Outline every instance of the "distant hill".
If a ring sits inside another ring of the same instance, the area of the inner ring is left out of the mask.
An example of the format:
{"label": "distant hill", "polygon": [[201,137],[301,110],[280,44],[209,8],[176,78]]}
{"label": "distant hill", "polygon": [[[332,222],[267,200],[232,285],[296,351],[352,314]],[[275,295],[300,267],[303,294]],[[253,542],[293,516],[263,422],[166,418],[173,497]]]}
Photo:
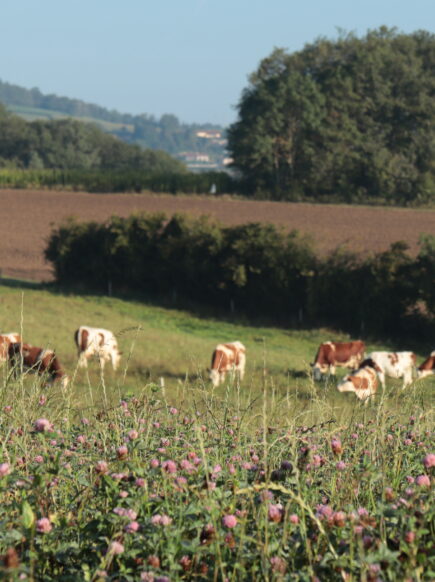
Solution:
{"label": "distant hill", "polygon": [[28,89],[0,80],[0,101],[12,112],[29,121],[44,119],[60,119],[66,117],[93,124],[126,142],[146,148],[163,150],[178,158],[186,164],[188,168],[195,170],[223,169],[227,158],[225,128],[212,124],[182,124],[175,115],[169,114],[161,115],[160,120],[149,114],[136,115],[126,114],[76,99],[72,99],[51,94],[45,96],[38,88]]}

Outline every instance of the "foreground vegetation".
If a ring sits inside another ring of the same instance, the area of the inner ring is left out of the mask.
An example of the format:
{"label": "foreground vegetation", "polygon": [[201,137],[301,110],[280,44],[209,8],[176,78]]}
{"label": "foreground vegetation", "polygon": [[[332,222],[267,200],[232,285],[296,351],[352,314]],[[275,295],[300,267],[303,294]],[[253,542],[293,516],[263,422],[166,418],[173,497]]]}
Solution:
{"label": "foreground vegetation", "polygon": [[[314,386],[307,371],[318,341],[331,337],[331,330],[286,331],[198,318],[187,313],[108,298],[63,296],[47,291],[1,287],[0,314],[3,331],[21,330],[27,342],[55,347],[73,382],[64,393],[58,387],[43,388],[40,379],[30,375],[16,379],[1,368],[0,397],[0,431],[3,443],[0,464],[0,547],[3,579],[52,580],[297,580],[430,580],[434,574],[434,508],[432,503],[434,451],[433,381],[416,383],[403,393],[393,380],[370,407],[360,406],[352,394],[339,394],[331,381]],[[124,367],[116,376],[109,369],[103,378],[93,362],[88,373],[76,369],[72,333],[81,322],[113,329],[124,352]],[[212,391],[205,370],[213,344],[224,339],[241,339],[248,348],[247,378],[241,387],[231,379]]]}

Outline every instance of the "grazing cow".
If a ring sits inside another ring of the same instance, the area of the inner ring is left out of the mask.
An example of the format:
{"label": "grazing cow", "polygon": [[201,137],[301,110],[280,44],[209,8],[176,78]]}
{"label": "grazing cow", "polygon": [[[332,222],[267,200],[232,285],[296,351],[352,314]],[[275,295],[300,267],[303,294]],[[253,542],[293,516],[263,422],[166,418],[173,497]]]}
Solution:
{"label": "grazing cow", "polygon": [[119,351],[116,339],[113,333],[109,330],[82,326],[75,332],[74,337],[78,352],[79,359],[78,363],[80,367],[87,367],[87,360],[95,355],[99,360],[101,369],[104,369],[105,363],[110,360],[115,371],[118,366],[122,352]]}
{"label": "grazing cow", "polygon": [[368,358],[361,363],[359,368],[343,378],[343,380],[337,385],[337,389],[341,392],[354,392],[359,400],[363,400],[367,404],[368,400],[374,397],[376,393],[378,385],[378,374],[383,371],[379,367],[373,360]]}
{"label": "grazing cow", "polygon": [[233,370],[239,374],[240,380],[243,380],[245,370],[246,356],[246,347],[240,342],[235,342],[222,344],[218,344],[213,353],[210,374],[210,379],[214,387],[216,387],[224,380],[226,372],[228,372]]}
{"label": "grazing cow", "polygon": [[63,388],[66,388],[69,381],[68,377],[64,372],[54,351],[37,347],[24,343],[11,343],[8,350],[10,364],[17,369],[21,368],[25,370],[34,371],[42,376],[45,375],[48,377],[48,383],[51,384],[56,381],[60,381]]}
{"label": "grazing cow", "polygon": [[21,343],[21,336],[17,333],[10,333],[6,334],[0,334],[0,363],[7,361],[9,356],[9,346],[13,343]]}
{"label": "grazing cow", "polygon": [[345,367],[352,369],[358,368],[364,356],[365,346],[364,342],[359,340],[348,342],[335,342],[329,341],[321,344],[318,349],[315,361],[312,365],[313,369],[313,374],[314,380],[319,381],[322,374],[328,373],[335,376],[336,366]]}
{"label": "grazing cow", "polygon": [[428,376],[435,374],[435,350],[429,356],[417,369],[417,379],[422,379]]}
{"label": "grazing cow", "polygon": [[376,351],[368,354],[367,358],[371,359],[377,364],[381,371],[378,372],[379,379],[383,388],[385,388],[385,376],[398,379],[399,378],[403,378],[403,388],[412,383],[413,377],[413,372],[416,362],[416,357],[414,353],[409,351],[405,352],[388,352]]}

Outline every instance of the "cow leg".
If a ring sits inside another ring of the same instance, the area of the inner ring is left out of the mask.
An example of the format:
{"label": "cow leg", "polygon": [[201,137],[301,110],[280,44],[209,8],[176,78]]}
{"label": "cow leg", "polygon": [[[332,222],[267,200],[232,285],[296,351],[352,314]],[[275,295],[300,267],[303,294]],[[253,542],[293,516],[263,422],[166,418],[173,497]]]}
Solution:
{"label": "cow leg", "polygon": [[79,353],[78,366],[81,368],[87,368],[88,366],[87,357],[85,353],[84,352],[80,352],[82,353]]}
{"label": "cow leg", "polygon": [[379,379],[383,390],[384,388],[385,390],[385,373],[383,372],[377,372],[378,374]]}
{"label": "cow leg", "polygon": [[102,373],[104,371],[105,363],[105,358],[100,353],[99,358],[99,362]]}
{"label": "cow leg", "polygon": [[403,382],[402,389],[404,389],[410,384],[411,384],[413,379],[412,374],[412,370],[410,371],[406,371],[403,376]]}

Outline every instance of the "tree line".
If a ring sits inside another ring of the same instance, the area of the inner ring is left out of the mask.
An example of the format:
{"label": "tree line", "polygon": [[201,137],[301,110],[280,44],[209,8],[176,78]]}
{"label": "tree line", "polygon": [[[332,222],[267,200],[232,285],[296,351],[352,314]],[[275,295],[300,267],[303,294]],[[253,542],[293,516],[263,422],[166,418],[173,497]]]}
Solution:
{"label": "tree line", "polygon": [[149,114],[134,115],[122,113],[80,100],[63,97],[52,94],[47,95],[42,93],[38,88],[28,89],[0,80],[0,103],[10,106],[28,109],[36,108],[55,113],[61,113],[69,116],[107,122],[114,124],[107,128],[108,132],[114,134],[126,142],[137,144],[145,148],[160,149],[172,154],[185,150],[193,150],[222,156],[223,146],[206,139],[198,138],[195,133],[201,129],[217,129],[224,133],[224,128],[215,124],[192,124],[182,123],[174,114],[165,114],[158,118]]}
{"label": "tree line", "polygon": [[116,138],[105,133],[92,124],[82,123],[69,119],[27,122],[19,117],[10,113],[0,103],[0,168],[14,168],[38,170],[43,169],[59,169],[68,170],[72,169],[93,170],[99,169],[116,171],[129,170],[148,170],[171,173],[187,172],[185,166],[164,151],[145,150],[136,145],[129,145]]}
{"label": "tree line", "polygon": [[229,149],[242,180],[241,186],[247,194],[286,200],[302,200],[355,202],[380,201],[391,204],[427,203],[435,199],[435,36],[422,30],[408,35],[383,27],[359,38],[352,34],[341,34],[337,40],[320,39],[291,54],[278,48],[260,63],[243,92],[238,107],[238,120],[228,129]]}
{"label": "tree line", "polygon": [[164,297],[182,301],[187,299],[196,303],[257,318],[269,318],[283,325],[329,325],[359,334],[371,333],[389,337],[402,333],[423,339],[425,333],[433,334],[433,319],[435,315],[435,294],[433,283],[435,272],[435,236],[422,236],[418,255],[412,258],[405,243],[397,242],[385,251],[365,257],[348,251],[338,250],[323,258],[319,257],[309,240],[296,231],[288,233],[270,224],[251,223],[234,226],[225,226],[204,216],[196,219],[180,214],[168,218],[163,214],[141,213],[126,218],[114,217],[106,223],[67,221],[52,232],[45,253],[46,259],[52,263],[57,284],[76,291]]}

